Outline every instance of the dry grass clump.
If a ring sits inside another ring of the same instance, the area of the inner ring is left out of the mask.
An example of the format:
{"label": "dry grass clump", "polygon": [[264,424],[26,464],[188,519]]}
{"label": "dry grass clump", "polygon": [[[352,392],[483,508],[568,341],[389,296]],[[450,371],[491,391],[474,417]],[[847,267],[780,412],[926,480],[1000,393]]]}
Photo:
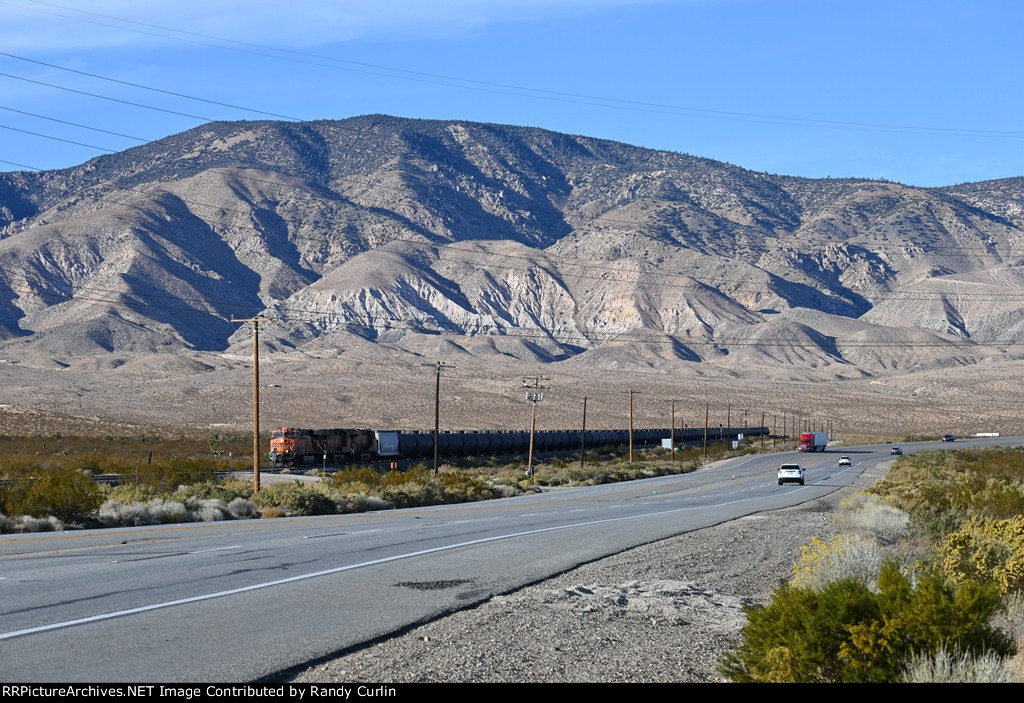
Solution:
{"label": "dry grass clump", "polygon": [[40,518],[25,515],[9,516],[0,513],[0,533],[22,533],[56,531],[63,531],[65,527],[64,523],[52,516]]}
{"label": "dry grass clump", "polygon": [[105,526],[137,526],[194,522],[205,522],[259,517],[260,513],[257,507],[250,501],[244,498],[238,497],[227,503],[220,499],[188,497],[183,501],[158,497],[142,502],[122,503],[115,500],[107,500],[100,507],[97,517],[98,521]]}
{"label": "dry grass clump", "polygon": [[827,543],[816,538],[808,545],[801,547],[801,558],[793,567],[793,576],[790,582],[794,587],[801,587],[819,591],[829,584],[846,579],[851,579],[872,589],[876,586],[879,573],[885,557],[884,552],[876,540],[871,537],[854,534],[842,534]]}
{"label": "dry grass clump", "polygon": [[834,516],[834,522],[841,530],[871,535],[884,544],[891,544],[907,534],[910,522],[910,515],[895,507],[888,505],[878,496],[865,493],[856,493],[843,499],[840,503],[839,509]]}
{"label": "dry grass clump", "polygon": [[912,656],[903,673],[902,681],[906,683],[1010,683],[1015,681],[1010,660],[1005,659],[994,653],[986,653],[979,655],[973,655],[967,652],[949,652],[944,647],[934,653],[922,652]]}

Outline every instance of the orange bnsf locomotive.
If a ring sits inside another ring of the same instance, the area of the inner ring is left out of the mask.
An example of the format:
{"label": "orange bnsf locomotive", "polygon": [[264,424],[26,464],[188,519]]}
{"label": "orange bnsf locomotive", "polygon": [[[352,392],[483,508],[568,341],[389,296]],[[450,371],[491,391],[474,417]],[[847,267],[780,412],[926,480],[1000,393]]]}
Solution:
{"label": "orange bnsf locomotive", "polygon": [[352,429],[316,429],[280,428],[274,430],[271,437],[269,457],[271,464],[276,467],[308,465],[322,461],[330,463],[341,463],[354,460],[371,460],[385,456],[394,456],[398,453],[381,453],[377,433],[370,430]]}

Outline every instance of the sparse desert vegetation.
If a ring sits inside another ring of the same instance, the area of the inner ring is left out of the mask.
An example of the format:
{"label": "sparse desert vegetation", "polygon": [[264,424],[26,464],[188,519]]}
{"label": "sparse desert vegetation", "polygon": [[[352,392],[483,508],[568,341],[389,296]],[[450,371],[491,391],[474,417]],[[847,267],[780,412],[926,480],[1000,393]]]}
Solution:
{"label": "sparse desert vegetation", "polygon": [[[702,449],[692,447],[677,452],[674,461],[668,449],[637,451],[636,461],[630,464],[624,447],[605,447],[589,451],[582,467],[577,458],[549,458],[536,462],[533,476],[527,476],[525,461],[470,457],[442,466],[437,477],[423,464],[401,471],[383,471],[367,466],[353,466],[335,471],[317,482],[281,481],[269,483],[257,494],[247,477],[218,480],[216,471],[246,469],[246,460],[235,455],[252,437],[213,435],[205,442],[183,437],[110,437],[104,444],[121,450],[113,455],[101,454],[80,437],[2,438],[11,446],[10,459],[0,460],[0,516],[0,530],[7,532],[107,526],[123,526],[301,515],[319,515],[464,502],[509,497],[548,487],[593,485],[694,471],[702,460]],[[711,444],[707,457],[712,460],[759,450],[750,442],[735,451],[722,444]],[[117,486],[97,484],[92,477],[101,474],[116,477]],[[151,461],[152,446],[162,456],[176,450],[187,454]],[[214,446],[236,446],[230,459]]]}
{"label": "sparse desert vegetation", "polygon": [[921,453],[899,459],[887,477],[866,492],[844,498],[834,520],[843,532],[831,542],[816,540],[804,547],[790,582],[776,589],[768,605],[749,607],[741,641],[722,662],[721,673],[736,681],[787,682],[982,682],[1024,681],[1024,516],[1024,452],[1020,448]]}

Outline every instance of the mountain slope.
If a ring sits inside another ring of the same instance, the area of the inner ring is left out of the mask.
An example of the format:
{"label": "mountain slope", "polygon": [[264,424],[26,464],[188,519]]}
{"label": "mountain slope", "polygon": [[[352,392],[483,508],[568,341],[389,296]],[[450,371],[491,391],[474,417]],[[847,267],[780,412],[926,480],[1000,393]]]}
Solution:
{"label": "mountain slope", "polygon": [[859,179],[804,179],[757,173],[707,159],[523,127],[371,116],[338,121],[215,123],[59,172],[0,174],[0,347],[43,364],[100,354],[228,350],[248,338],[230,318],[267,314],[269,349],[289,349],[359,338],[405,353],[431,354],[441,339],[466,354],[551,362],[566,359],[615,360],[628,348],[655,363],[707,362],[727,368],[815,368],[853,375],[979,362],[1024,341],[1024,295],[1016,257],[1024,240],[1024,178],[930,189]]}

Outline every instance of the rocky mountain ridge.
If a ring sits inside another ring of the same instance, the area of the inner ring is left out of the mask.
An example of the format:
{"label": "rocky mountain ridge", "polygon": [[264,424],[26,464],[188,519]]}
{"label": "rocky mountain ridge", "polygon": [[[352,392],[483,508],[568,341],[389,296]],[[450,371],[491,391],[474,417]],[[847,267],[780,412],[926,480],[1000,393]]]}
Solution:
{"label": "rocky mountain ridge", "polygon": [[340,347],[357,338],[393,351],[432,356],[441,348],[480,357],[580,364],[713,364],[725,369],[817,369],[852,377],[1016,358],[1024,333],[1024,280],[1020,253],[1024,221],[1024,178],[930,189],[859,179],[807,179],[752,172],[713,160],[525,127],[367,116],[346,120],[302,123],[248,122],[210,124],[63,171],[0,174],[0,354],[32,363],[69,364],[104,353],[229,352],[250,338],[232,319],[265,315],[267,352]]}

